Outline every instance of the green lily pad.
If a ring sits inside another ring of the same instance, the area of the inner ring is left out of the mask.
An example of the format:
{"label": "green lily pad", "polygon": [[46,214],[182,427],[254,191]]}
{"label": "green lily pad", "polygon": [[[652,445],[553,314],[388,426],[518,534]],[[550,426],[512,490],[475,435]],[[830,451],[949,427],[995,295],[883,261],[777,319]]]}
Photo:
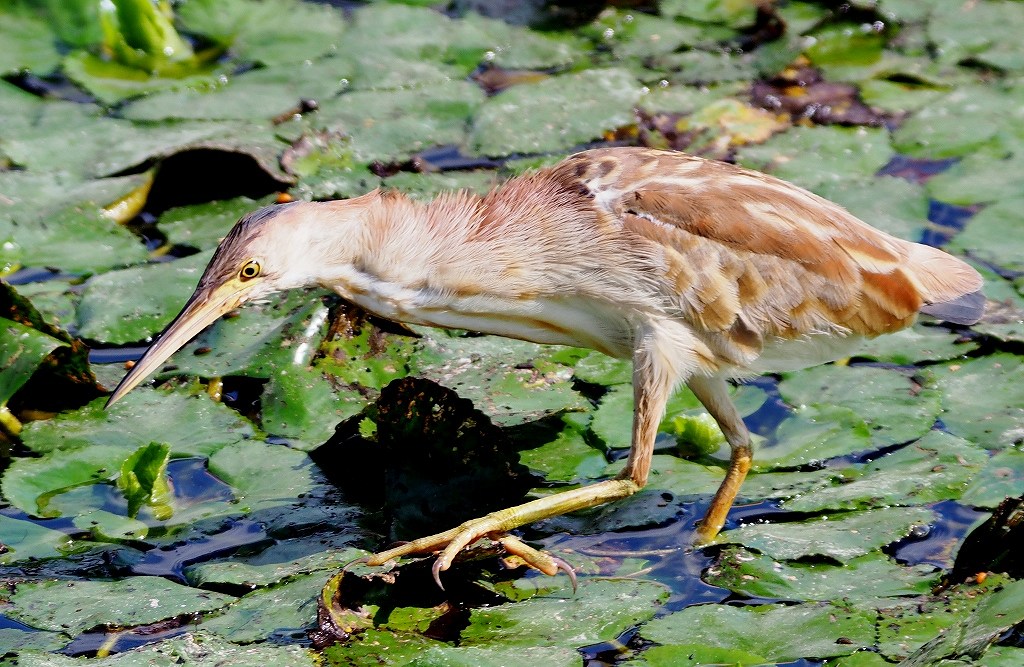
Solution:
{"label": "green lily pad", "polygon": [[568,423],[552,440],[520,452],[519,457],[522,464],[534,471],[541,472],[549,482],[561,481],[574,482],[585,479],[592,479],[601,476],[608,463],[604,453],[588,444],[581,425],[577,425],[574,418],[583,416],[578,413],[569,413],[562,418]]}
{"label": "green lily pad", "polygon": [[[309,537],[299,537],[282,540],[253,556],[234,556],[224,560],[200,563],[187,567],[185,573],[190,585],[201,587],[216,584],[237,584],[251,587],[272,585],[299,575],[340,569],[358,558],[366,556],[368,552],[345,546],[355,540],[355,535],[342,535],[329,540],[319,534]],[[321,587],[325,578],[321,574]]]}
{"label": "green lily pad", "polygon": [[682,667],[702,665],[753,665],[771,662],[764,657],[743,650],[694,644],[655,645],[647,649],[637,658],[621,663],[624,667]]}
{"label": "green lily pad", "polygon": [[[59,501],[59,495],[74,488],[110,482],[115,477],[120,466],[129,452],[120,448],[97,444],[98,445],[75,451],[53,451],[40,458],[20,458],[12,462],[3,475],[3,495],[12,505],[33,516],[46,517],[61,516],[67,508]],[[72,515],[77,510],[71,508]]]}
{"label": "green lily pad", "polygon": [[169,262],[146,265],[97,275],[86,281],[78,311],[78,332],[81,337],[112,343],[125,343],[143,340],[165,327],[191,295],[212,255],[212,251]]}
{"label": "green lily pad", "polygon": [[739,147],[737,154],[738,162],[744,166],[767,171],[773,175],[814,191],[829,185],[853,179],[861,179],[874,174],[891,160],[894,155],[887,132],[882,129],[828,127],[795,127],[786,132],[775,135],[764,144]]}
{"label": "green lily pad", "polygon": [[572,369],[549,360],[561,352],[561,348],[490,336],[466,336],[434,330],[422,339],[420,350],[409,361],[409,375],[433,380],[456,391],[461,397],[469,399],[495,422],[504,426],[520,424],[561,412],[586,410],[590,405],[571,386]]}
{"label": "green lily pad", "polygon": [[256,61],[269,66],[291,63],[299,63],[333,51],[342,41],[346,26],[342,13],[333,7],[302,2],[295,0],[264,0],[260,2],[249,0],[192,0],[177,8],[178,18],[189,32],[199,34],[230,49],[234,56],[244,61]]}
{"label": "green lily pad", "polygon": [[90,532],[96,541],[111,542],[116,542],[128,540],[142,540],[148,535],[149,527],[146,523],[138,519],[99,509],[80,512],[72,518],[76,528]]}
{"label": "green lily pad", "polygon": [[955,236],[948,246],[951,250],[964,252],[1011,272],[1024,271],[1024,242],[1020,238],[1015,223],[1019,223],[1019,213],[1024,202],[1024,198],[1015,197],[1000,200],[987,207],[972,217],[966,229]]}
{"label": "green lily pad", "polygon": [[703,23],[719,23],[735,28],[739,28],[752,25],[756,15],[756,6],[743,2],[732,2],[728,0],[703,0],[699,3],[685,0],[664,0],[660,5],[660,9],[663,16],[675,18],[683,18]]}
{"label": "green lily pad", "polygon": [[674,52],[684,45],[691,46],[696,44],[704,38],[702,27],[694,23],[685,23],[644,13],[609,9],[602,13],[589,29],[595,32],[595,38],[600,40],[603,45],[610,47],[620,60],[628,60],[632,58],[642,58]]}
{"label": "green lily pad", "polygon": [[0,40],[6,45],[0,57],[0,73],[7,75],[26,70],[31,71],[38,75],[45,75],[55,69],[61,57],[52,30],[43,18],[32,14],[24,8],[20,11],[16,10],[5,12],[4,20],[0,26]]}
{"label": "green lily pad", "polygon": [[502,647],[462,646],[455,647],[436,643],[420,651],[410,662],[404,663],[410,667],[436,667],[442,665],[446,667],[501,667],[522,661],[531,664],[545,665],[545,667],[573,667],[580,664],[580,655],[578,651],[565,647],[527,646]]}
{"label": "green lily pad", "polygon": [[[924,652],[929,644],[944,646],[956,651],[959,643],[972,633],[963,633],[964,629],[973,625],[974,614],[999,590],[1008,584],[1007,578],[993,574],[983,585],[963,584],[944,591],[942,595],[904,599],[888,598],[877,600],[874,604],[878,614],[876,644],[880,654],[892,660],[903,660],[916,651]],[[984,651],[986,629],[1002,620],[983,614],[974,628],[975,647]],[[999,616],[1007,603],[1013,604],[1009,598],[1000,598],[991,608]],[[950,632],[948,644],[940,638]]]}
{"label": "green lily pad", "polygon": [[641,635],[646,639],[668,646],[679,644],[683,637],[687,646],[706,646],[747,652],[755,656],[763,656],[767,662],[786,662],[808,656],[823,658],[845,655],[874,644],[874,614],[838,603],[808,603],[791,606],[766,605],[757,607],[735,607],[723,605],[694,606],[650,622],[641,629]]}
{"label": "green lily pad", "polygon": [[113,105],[126,99],[154,92],[190,86],[209,86],[214,84],[218,71],[216,64],[181,68],[179,72],[157,74],[126,64],[102,58],[85,51],[75,51],[63,59],[62,66],[68,77],[106,105]]}
{"label": "green lily pad", "polygon": [[0,171],[0,191],[4,198],[0,211],[0,260],[8,265],[53,266],[68,271],[90,272],[142,261],[149,255],[145,247],[131,232],[104,216],[103,207],[132,191],[139,183],[139,177],[110,178],[84,182],[65,172],[42,174],[19,171]]}
{"label": "green lily pad", "polygon": [[996,453],[978,473],[972,478],[961,496],[960,501],[969,506],[985,508],[995,508],[1005,499],[1024,495],[1024,452],[1011,448]]}
{"label": "green lily pad", "polygon": [[469,141],[470,150],[477,154],[495,156],[517,153],[540,153],[567,149],[590,140],[599,138],[606,132],[634,123],[633,108],[641,97],[641,85],[628,71],[621,69],[594,69],[560,76],[510,88],[484,102],[474,116],[472,132]]}
{"label": "green lily pad", "polygon": [[668,590],[655,582],[640,580],[585,580],[575,595],[538,595],[525,601],[475,609],[471,612],[468,625],[461,633],[461,646],[485,646],[496,643],[503,646],[558,646],[569,648],[613,639],[626,629],[651,618],[668,598]]}
{"label": "green lily pad", "polygon": [[157,577],[131,577],[117,581],[77,581],[51,580],[19,583],[11,597],[11,606],[5,610],[6,615],[33,627],[75,635],[96,627],[142,625],[181,615],[218,609],[232,602],[235,598],[223,594],[195,589]]}
{"label": "green lily pad", "polygon": [[173,208],[161,215],[158,223],[160,231],[165,234],[170,244],[191,246],[200,250],[214,249],[240,218],[261,207],[271,203],[268,199],[257,201],[242,196],[234,199]]}
{"label": "green lily pad", "polygon": [[946,363],[933,367],[937,388],[943,392],[944,413],[940,416],[949,431],[991,450],[1003,449],[1021,442],[1024,425],[1024,384],[1020,380],[1024,363],[1020,357],[1012,354],[996,354],[963,362]]}
{"label": "green lily pad", "polygon": [[919,323],[910,328],[862,342],[854,356],[900,365],[910,365],[924,361],[941,361],[959,358],[977,349],[979,342],[972,340],[963,340],[960,334],[939,326],[927,326]]}
{"label": "green lily pad", "polygon": [[740,595],[798,601],[871,600],[878,597],[891,597],[927,594],[938,581],[939,574],[934,567],[927,565],[902,566],[883,554],[875,552],[854,558],[841,565],[811,562],[778,562],[767,556],[736,547],[730,547],[721,553],[715,564],[705,572],[703,579],[713,585],[729,589]]}
{"label": "green lily pad", "polygon": [[[0,515],[0,543],[6,548],[0,555],[0,564],[5,565],[26,560],[38,560],[63,556],[70,552],[75,546],[73,540],[64,532],[50,529],[33,522]],[[5,482],[4,487],[5,497],[9,498]]]}
{"label": "green lily pad", "polygon": [[[306,647],[262,644],[246,646],[240,646],[217,636],[200,631],[145,645],[126,652],[103,658],[88,658],[89,663],[102,667],[172,667],[186,664],[190,667],[315,667],[321,663]],[[20,667],[81,667],[83,659],[23,650],[17,657]]]}
{"label": "green lily pad", "polygon": [[964,156],[980,151],[996,155],[1002,155],[1012,151],[1020,143],[1019,128],[1024,115],[1024,86],[988,85],[977,84],[960,86],[932,104],[921,109],[899,127],[893,135],[893,145],[900,152],[916,157],[937,159]]}
{"label": "green lily pad", "polygon": [[5,409],[6,403],[29,379],[37,367],[54,349],[67,344],[63,341],[26,325],[0,317],[0,409]]}
{"label": "green lily pad", "polygon": [[[1024,157],[1017,153],[1004,157],[996,157],[986,151],[967,155],[948,169],[928,180],[927,189],[932,198],[941,201],[963,206],[978,204],[988,204],[1005,199],[1014,200],[1024,188],[1024,179],[1021,174],[1024,169]],[[990,249],[998,250],[998,243]]]}
{"label": "green lily pad", "polygon": [[854,413],[864,421],[870,432],[871,445],[877,447],[909,441],[925,434],[931,429],[941,410],[941,394],[936,388],[925,384],[921,386],[900,373],[889,370],[864,366],[847,366],[827,365],[787,374],[779,385],[779,391],[785,402],[795,406],[839,406]]}
{"label": "green lily pad", "polygon": [[934,46],[940,60],[946,63],[956,63],[967,61],[979,62],[1005,71],[1016,72],[1024,71],[1024,51],[1016,38],[1014,27],[1024,20],[1024,8],[1017,3],[1002,1],[963,5],[937,5],[931,13],[927,26],[928,35]]}
{"label": "green lily pad", "polygon": [[[124,118],[139,121],[156,121],[173,119],[222,120],[236,119],[257,121],[276,118],[292,110],[297,110],[301,99],[319,100],[331,97],[346,89],[345,76],[353,76],[334,59],[314,63],[307,61],[247,71],[236,75],[224,74],[202,85],[195,85],[151,94],[126,104],[122,112]],[[260,104],[253,104],[253,99],[258,99]]]}
{"label": "green lily pad", "polygon": [[484,98],[484,92],[468,81],[453,80],[416,89],[382,90],[356,90],[322,103],[315,121],[330,129],[340,131],[351,137],[351,150],[356,161],[366,163],[376,160],[388,162],[404,160],[429,147],[450,144],[460,145],[465,142],[469,120]]}
{"label": "green lily pad", "polygon": [[1006,631],[1024,620],[1024,607],[1019,603],[1024,592],[1024,581],[1010,581],[1006,586],[986,597],[971,614],[910,655],[903,663],[907,667],[925,667],[936,664],[939,660],[961,658],[980,659],[988,647],[999,639]]}
{"label": "green lily pad", "polygon": [[199,627],[234,642],[243,643],[257,642],[274,633],[293,634],[302,632],[315,626],[317,618],[317,601],[325,580],[325,575],[318,573],[299,577],[283,584],[259,589],[242,597],[212,618],[205,619]]}
{"label": "green lily pad", "polygon": [[281,446],[252,441],[225,446],[210,456],[208,466],[211,473],[232,486],[239,511],[255,512],[268,508],[294,504],[296,499],[312,491],[316,483],[315,468],[307,453]]}
{"label": "green lily pad", "polygon": [[872,445],[870,430],[862,418],[850,408],[830,405],[799,406],[781,423],[770,440],[756,450],[753,466],[759,470],[800,466],[870,449]]}
{"label": "green lily pad", "polygon": [[777,559],[794,559],[814,556],[830,558],[842,562],[863,555],[906,536],[913,527],[932,522],[936,516],[929,509],[915,507],[876,509],[837,516],[824,516],[806,521],[769,524],[749,524],[721,533],[719,542],[741,544]]}
{"label": "green lily pad", "polygon": [[832,484],[804,492],[786,501],[783,505],[788,510],[808,512],[826,509],[835,510],[904,505],[922,505],[942,500],[959,499],[973,479],[988,463],[987,453],[979,447],[957,437],[938,431],[931,431],[916,442],[867,464],[863,469],[843,471]]}
{"label": "green lily pad", "polygon": [[211,401],[204,395],[192,395],[183,391],[152,390],[137,388],[109,410],[104,410],[104,399],[97,400],[77,411],[63,413],[52,419],[28,423],[22,433],[23,442],[34,452],[41,453],[57,450],[68,451],[105,445],[123,449],[125,455],[143,445],[152,442],[169,443],[173,457],[208,455],[227,445],[252,438],[256,433],[251,424],[224,405]]}

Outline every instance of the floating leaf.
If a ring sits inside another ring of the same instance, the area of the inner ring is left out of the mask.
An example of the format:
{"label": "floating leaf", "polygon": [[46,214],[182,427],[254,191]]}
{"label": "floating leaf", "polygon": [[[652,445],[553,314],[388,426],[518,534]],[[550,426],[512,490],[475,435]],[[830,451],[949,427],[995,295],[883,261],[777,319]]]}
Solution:
{"label": "floating leaf", "polygon": [[92,628],[141,625],[179,616],[221,608],[234,600],[232,596],[190,588],[158,577],[131,577],[117,581],[80,581],[50,580],[18,583],[11,599],[11,605],[4,610],[8,616],[40,629],[63,632],[74,636]]}
{"label": "floating leaf", "polygon": [[736,607],[724,605],[705,605],[691,607],[648,623],[640,631],[645,639],[669,646],[685,641],[685,645],[693,647],[715,647],[747,652],[755,656],[764,656],[759,662],[787,662],[807,655],[822,658],[844,655],[872,645],[874,641],[874,613],[837,603],[808,603],[792,606],[765,605],[754,607]]}
{"label": "floating leaf", "polygon": [[766,524],[747,524],[720,534],[719,542],[741,544],[777,559],[794,559],[812,556],[822,556],[841,562],[863,555],[908,535],[914,526],[929,524],[936,518],[932,511],[922,508],[890,508],[864,511],[837,516],[825,516],[807,521]]}
{"label": "floating leaf", "polygon": [[[205,456],[227,445],[254,437],[255,431],[251,424],[227,407],[209,400],[205,395],[190,395],[186,392],[157,391],[138,388],[109,410],[104,410],[104,399],[98,400],[77,411],[64,413],[52,419],[28,424],[22,434],[23,442],[37,454],[60,449],[67,451],[104,445],[121,448],[125,455],[143,445],[156,441],[170,445],[172,456]],[[122,456],[114,470],[119,467]]]}
{"label": "floating leaf", "polygon": [[703,577],[707,582],[745,596],[799,601],[870,600],[875,598],[926,594],[936,584],[939,576],[934,567],[926,565],[902,566],[883,554],[872,553],[854,558],[841,565],[815,562],[779,562],[767,556],[754,553],[742,548],[728,547],[720,555],[714,565],[706,571]]}
{"label": "floating leaf", "polygon": [[634,122],[633,108],[642,95],[639,82],[624,69],[594,69],[555,77],[531,84],[515,86],[487,100],[475,114],[469,144],[475,154],[499,156],[517,153],[539,153],[568,149],[575,145],[599,138],[605,133]]}

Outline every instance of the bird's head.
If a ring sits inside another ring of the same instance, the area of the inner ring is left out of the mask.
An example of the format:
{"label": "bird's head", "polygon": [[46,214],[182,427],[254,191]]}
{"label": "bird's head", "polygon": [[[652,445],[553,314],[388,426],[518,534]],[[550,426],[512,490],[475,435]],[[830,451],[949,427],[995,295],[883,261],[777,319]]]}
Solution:
{"label": "bird's head", "polygon": [[242,218],[222,241],[204,272],[197,287],[182,309],[117,386],[106,405],[111,406],[162,365],[171,355],[218,318],[247,302],[284,290],[319,283],[324,268],[351,262],[353,249],[358,246],[360,221],[372,194],[357,199],[325,203],[298,202],[262,208]]}

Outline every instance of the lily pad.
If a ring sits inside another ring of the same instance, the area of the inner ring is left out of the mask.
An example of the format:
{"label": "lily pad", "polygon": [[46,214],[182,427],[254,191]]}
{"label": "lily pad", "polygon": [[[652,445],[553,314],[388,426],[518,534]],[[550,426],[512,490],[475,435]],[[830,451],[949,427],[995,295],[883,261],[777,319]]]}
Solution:
{"label": "lily pad", "polygon": [[994,508],[1007,498],[1024,496],[1024,453],[1018,449],[1010,448],[996,453],[978,473],[973,476],[960,498],[961,502],[972,507]]}
{"label": "lily pad", "polygon": [[866,341],[859,346],[854,356],[900,365],[910,365],[925,361],[942,361],[960,358],[977,349],[978,345],[977,341],[964,339],[960,334],[939,326],[928,326],[917,324],[912,327],[890,334]]}
{"label": "lily pad", "polygon": [[11,74],[26,70],[41,75],[47,74],[56,67],[61,57],[51,29],[42,17],[34,15],[25,9],[5,13],[3,22],[0,26],[0,39],[6,45],[0,57],[0,73]]}
{"label": "lily pad", "polygon": [[983,449],[964,440],[940,431],[931,431],[919,440],[895,452],[874,460],[862,469],[844,471],[833,484],[804,492],[786,501],[783,505],[788,510],[807,512],[825,509],[837,510],[904,505],[922,505],[942,500],[959,499],[973,479],[988,462],[988,456]]}
{"label": "lily pad", "polygon": [[235,598],[223,594],[195,589],[157,577],[132,577],[117,581],[75,581],[53,580],[19,583],[11,597],[11,606],[4,611],[9,616],[39,629],[63,632],[73,636],[96,627],[143,625],[185,614],[202,612],[220,608],[232,602]]}
{"label": "lily pad", "polygon": [[505,646],[557,646],[575,648],[581,645],[614,639],[625,630],[654,616],[658,607],[666,601],[669,593],[662,585],[650,581],[624,580],[589,580],[582,582],[576,595],[538,595],[525,601],[475,609],[471,612],[468,625],[462,632],[461,646],[485,646],[495,643]]}
{"label": "lily pad", "polygon": [[351,137],[351,149],[356,160],[365,163],[377,160],[388,162],[405,160],[428,147],[451,144],[462,145],[466,139],[468,123],[475,109],[483,102],[484,92],[468,81],[448,81],[413,89],[352,91],[322,104],[315,120],[330,129],[343,132]]}
{"label": "lily pad", "polygon": [[1024,203],[1024,199],[1017,197],[1004,199],[990,205],[972,217],[966,229],[955,236],[948,246],[951,250],[965,252],[979,259],[1011,272],[1024,271],[1024,244],[1014,224],[1019,223],[1019,213]]}
{"label": "lily pad", "polygon": [[244,61],[256,61],[269,66],[287,63],[299,63],[329,53],[342,42],[345,25],[342,13],[333,7],[302,2],[295,0],[264,0],[260,2],[249,0],[192,0],[177,8],[178,17],[188,31],[199,34],[230,49],[235,56]]}
{"label": "lily pad", "polygon": [[113,480],[121,464],[130,452],[119,448],[105,445],[98,445],[77,451],[53,451],[40,458],[18,458],[5,472],[3,478],[3,490],[5,498],[15,506],[32,516],[45,517],[61,516],[66,509],[75,514],[76,508],[63,507],[58,498],[60,494],[75,488],[99,483],[104,484]]}
{"label": "lily pad", "polygon": [[988,85],[961,85],[941,99],[921,109],[898,128],[893,136],[893,145],[900,152],[916,157],[936,159],[963,156],[980,151],[996,155],[1009,153],[1020,142],[1018,129],[1024,116],[1024,86]]}
{"label": "lily pad", "polygon": [[227,445],[252,438],[256,434],[252,425],[229,408],[210,400],[204,395],[191,395],[182,391],[150,390],[138,388],[109,410],[104,410],[104,399],[97,400],[78,411],[64,413],[50,420],[30,422],[22,433],[23,442],[34,452],[41,453],[57,450],[67,451],[104,445],[122,448],[125,456],[140,446],[155,441],[169,444],[174,457],[207,455]]}
{"label": "lily pad", "polygon": [[499,156],[517,153],[539,153],[568,149],[634,122],[633,108],[641,96],[641,85],[628,71],[621,69],[592,69],[581,72],[554,77],[531,84],[515,86],[487,100],[475,114],[469,144],[472,151],[479,155]]}
{"label": "lily pad", "polygon": [[937,388],[943,392],[943,413],[941,418],[949,431],[991,450],[1003,449],[1020,443],[1024,435],[1024,385],[1020,381],[1024,364],[1020,356],[1009,354],[996,354],[963,362],[947,363],[933,367]]}
{"label": "lily pad", "polygon": [[0,410],[5,410],[6,403],[29,379],[41,362],[56,348],[66,345],[65,341],[60,340],[26,325],[4,318],[0,318]]}
{"label": "lily pad", "polygon": [[97,275],[86,281],[78,311],[78,333],[85,338],[112,343],[124,343],[144,340],[168,324],[193,291],[212,255],[212,251],[170,262],[141,266]]}
{"label": "lily pad", "polygon": [[961,658],[980,659],[988,647],[995,642],[1010,628],[1024,621],[1024,607],[1019,603],[1024,592],[1024,581],[1007,582],[1005,587],[987,596],[969,616],[910,655],[903,663],[907,667],[923,667],[936,664],[939,660]]}
{"label": "lily pad", "polygon": [[726,588],[740,595],[798,601],[869,600],[876,598],[927,594],[937,582],[939,575],[935,568],[927,565],[901,566],[887,556],[876,552],[854,558],[841,565],[812,562],[778,562],[767,556],[736,547],[730,547],[721,553],[714,565],[706,571],[703,578],[710,584]]}
{"label": "lily pad", "polygon": [[933,522],[935,514],[927,508],[909,508],[876,509],[837,516],[824,516],[807,521],[766,524],[747,524],[719,535],[719,542],[741,544],[777,559],[795,559],[813,556],[830,558],[840,563],[868,553],[908,535],[913,527]]}
{"label": "lily pad", "polygon": [[779,392],[787,403],[796,406],[839,406],[854,413],[864,421],[870,431],[871,445],[876,447],[905,442],[921,436],[930,430],[940,414],[942,398],[939,391],[927,383],[922,385],[897,372],[873,367],[827,365],[787,374],[779,385]]}
{"label": "lily pad", "polygon": [[830,127],[795,127],[785,133],[777,134],[761,145],[740,147],[737,153],[738,162],[744,166],[763,170],[814,191],[829,185],[853,179],[861,179],[874,174],[892,159],[894,154],[887,132],[881,129]]}
{"label": "lily pad", "polygon": [[[74,542],[66,533],[44,527],[35,522],[18,519],[0,514],[0,543],[6,548],[0,555],[0,564],[5,565],[26,560],[38,560],[66,555],[74,548]],[[5,488],[5,497],[9,497]]]}
{"label": "lily pad", "polygon": [[186,569],[186,576],[192,585],[199,587],[215,584],[237,584],[251,587],[272,585],[297,576],[318,572],[340,569],[360,557],[366,556],[367,552],[345,546],[355,540],[356,535],[342,535],[329,539],[319,534],[309,537],[298,537],[281,540],[254,556],[233,556],[225,560],[195,564]]}
{"label": "lily pad", "polygon": [[[264,644],[241,647],[217,636],[202,632],[193,632],[104,658],[90,658],[88,663],[103,667],[173,667],[177,665],[186,665],[193,667],[314,667],[320,663],[307,648],[299,646],[285,646]],[[81,667],[82,659],[53,654],[24,651],[18,655],[18,664],[23,667]]]}
{"label": "lily pad", "polygon": [[283,584],[259,589],[244,596],[224,609],[221,613],[202,622],[200,628],[221,636],[233,642],[244,643],[256,642],[274,634],[290,636],[314,627],[317,619],[317,601],[325,579],[324,575],[318,573],[297,578]]}
{"label": "lily pad", "polygon": [[169,244],[186,245],[202,250],[214,249],[240,218],[256,209],[271,203],[268,199],[258,201],[243,197],[239,197],[234,199],[174,208],[164,213],[158,221],[159,228],[166,236]]}
{"label": "lily pad", "polygon": [[668,646],[679,644],[682,637],[687,646],[706,646],[745,652],[762,657],[764,662],[787,662],[805,656],[824,658],[845,655],[872,645],[874,638],[874,613],[837,603],[807,603],[793,606],[768,605],[756,607],[735,607],[723,605],[694,606],[650,622],[640,630],[645,639]]}
{"label": "lily pad", "polygon": [[504,426],[516,425],[561,412],[586,410],[589,404],[571,387],[572,368],[549,361],[550,356],[559,354],[560,348],[490,336],[462,336],[434,330],[432,334],[422,339],[422,348],[410,361],[409,374],[430,379],[456,391],[461,397],[469,399],[495,422]]}

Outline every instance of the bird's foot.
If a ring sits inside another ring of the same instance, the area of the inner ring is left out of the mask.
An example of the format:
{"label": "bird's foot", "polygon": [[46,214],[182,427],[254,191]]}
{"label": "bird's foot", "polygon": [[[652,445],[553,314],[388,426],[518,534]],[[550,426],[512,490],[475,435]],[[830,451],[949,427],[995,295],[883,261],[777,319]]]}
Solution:
{"label": "bird's foot", "polygon": [[492,518],[488,516],[466,522],[454,529],[405,543],[388,550],[370,556],[366,561],[371,566],[381,565],[388,561],[406,556],[439,553],[432,568],[433,577],[439,588],[444,589],[440,579],[440,573],[448,569],[458,554],[481,539],[486,538],[501,546],[507,554],[505,562],[511,566],[522,564],[554,577],[560,570],[570,577],[574,592],[577,587],[575,572],[569,564],[562,559],[531,547],[516,537],[497,529]]}

